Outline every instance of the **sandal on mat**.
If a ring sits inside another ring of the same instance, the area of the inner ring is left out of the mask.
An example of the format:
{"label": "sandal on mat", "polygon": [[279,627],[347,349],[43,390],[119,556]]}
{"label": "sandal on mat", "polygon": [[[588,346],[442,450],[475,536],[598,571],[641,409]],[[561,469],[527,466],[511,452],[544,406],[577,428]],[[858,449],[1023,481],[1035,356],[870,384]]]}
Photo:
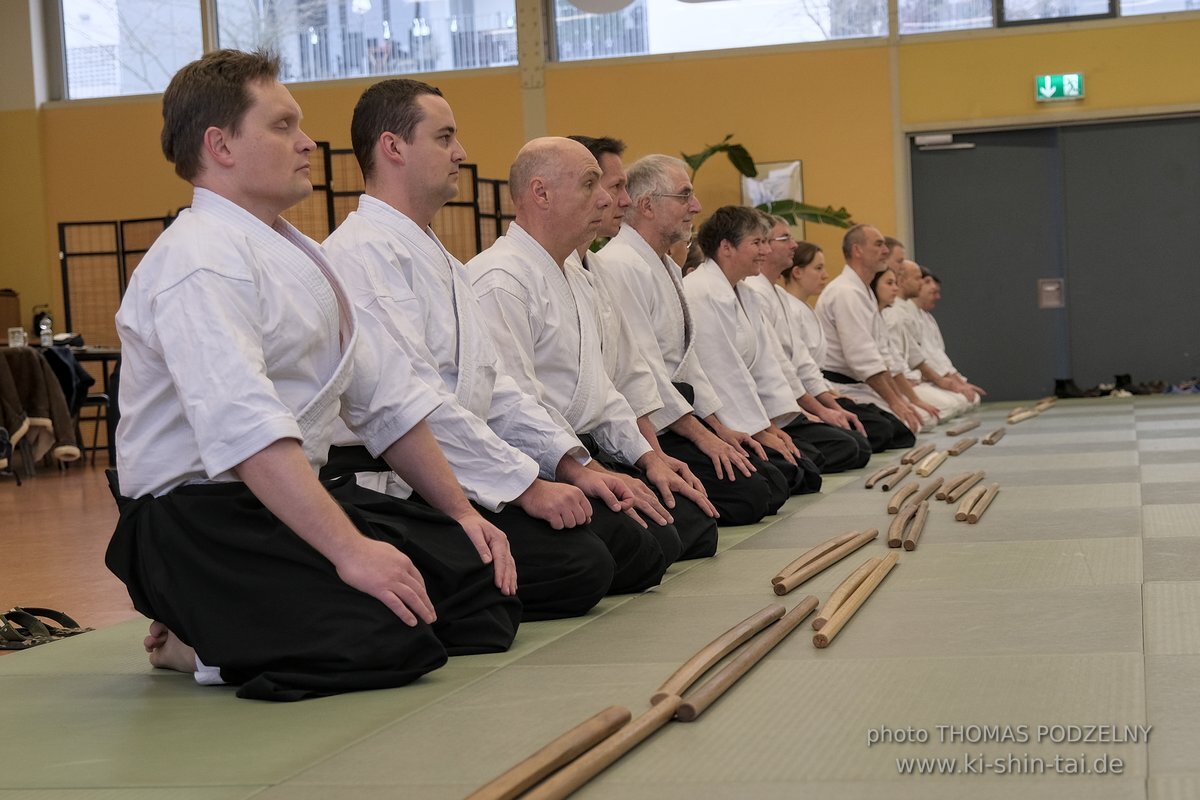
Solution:
{"label": "sandal on mat", "polygon": [[32,607],[15,607],[11,611],[24,613],[39,618],[55,623],[54,625],[42,623],[51,637],[62,638],[85,633],[95,629],[82,626],[66,613],[51,609]]}
{"label": "sandal on mat", "polygon": [[23,650],[53,640],[47,628],[35,617],[24,612],[10,611],[0,615],[0,649],[9,650]]}

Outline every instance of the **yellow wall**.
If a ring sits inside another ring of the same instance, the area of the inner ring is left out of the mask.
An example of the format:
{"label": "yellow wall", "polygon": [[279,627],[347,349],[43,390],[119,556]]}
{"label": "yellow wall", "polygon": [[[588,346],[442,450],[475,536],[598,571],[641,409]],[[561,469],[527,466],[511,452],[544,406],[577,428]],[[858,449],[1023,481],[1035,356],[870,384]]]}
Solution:
{"label": "yellow wall", "polygon": [[[1200,50],[1200,20],[1190,16],[1159,21],[1125,21],[1059,31],[1053,26],[1023,27],[1017,35],[1007,31],[937,42],[907,40],[900,50],[901,116],[904,123],[913,126],[973,120],[983,121],[1013,117],[1076,115],[1101,112],[1134,114],[1143,109],[1183,106],[1200,107],[1200,72],[1197,68],[1197,54]],[[1086,98],[1068,103],[1035,103],[1033,82],[1036,75],[1084,72]]]}
{"label": "yellow wall", "polygon": [[[658,151],[674,155],[698,152],[731,132],[759,163],[802,159],[805,199],[810,203],[846,205],[859,221],[874,221],[889,231],[896,218],[891,160],[890,88],[886,45],[853,48],[636,63],[613,62],[587,68],[563,65],[547,70],[546,91],[550,134],[614,135],[628,142],[627,160]],[[727,203],[741,203],[739,175],[722,154],[705,163],[697,175],[696,191],[707,212]],[[809,225],[806,234],[832,254],[839,252],[841,233],[827,226]]]}
{"label": "yellow wall", "polygon": [[46,203],[43,191],[42,150],[38,111],[30,110],[0,111],[0,173],[3,177],[3,184],[0,188],[0,222],[3,245],[0,249],[0,288],[12,288],[20,294],[22,324],[29,329],[33,305],[48,303],[58,307],[57,295],[49,278],[56,270],[57,262],[54,258],[57,248],[51,248],[46,237]]}
{"label": "yellow wall", "polygon": [[[1200,108],[1200,73],[1192,64],[1200,44],[1200,17],[1178,15],[1160,20],[1091,23],[905,40],[896,46],[878,42],[740,54],[607,62],[588,66],[549,64],[545,71],[546,128],[552,133],[612,134],[627,140],[632,158],[651,152],[695,152],[731,133],[760,161],[803,159],[806,200],[847,206],[857,218],[893,232],[904,214],[897,204],[895,151],[906,130],[938,126],[983,125],[1087,115],[1133,116],[1149,108]],[[158,148],[160,112],[157,98],[138,98],[101,103],[57,104],[39,111],[0,112],[0,145],[8,184],[0,199],[6,242],[0,261],[0,284],[20,290],[24,309],[48,300],[59,310],[56,228],[57,222],[157,216],[188,202],[189,190],[163,161]],[[484,177],[502,177],[523,139],[522,91],[516,69],[432,77],[452,102],[469,156]],[[310,135],[347,148],[349,114],[365,81],[294,87]],[[1031,84],[1036,73],[1085,71],[1088,98],[1079,104],[1035,106]],[[708,210],[741,199],[736,173],[722,156],[702,168],[696,189]],[[840,231],[810,224],[809,237],[823,245],[836,269]],[[891,91],[893,76],[901,89],[898,118],[892,114]],[[899,74],[890,73],[894,46]]]}

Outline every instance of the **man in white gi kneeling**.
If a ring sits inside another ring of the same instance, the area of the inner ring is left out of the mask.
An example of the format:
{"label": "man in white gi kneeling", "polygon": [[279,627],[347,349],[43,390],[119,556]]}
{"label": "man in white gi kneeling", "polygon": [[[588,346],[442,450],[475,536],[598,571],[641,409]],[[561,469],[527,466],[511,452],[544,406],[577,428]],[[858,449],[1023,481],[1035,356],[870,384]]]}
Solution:
{"label": "man in white gi kneeling", "polygon": [[[279,701],[405,684],[445,663],[447,655],[503,651],[511,644],[521,612],[506,536],[472,509],[423,420],[444,402],[438,393],[416,380],[404,355],[375,345],[385,337],[369,315],[357,315],[319,248],[279,216],[310,193],[309,156],[316,145],[300,128],[301,110],[278,78],[278,58],[221,50],[183,67],[164,93],[162,146],[166,157],[195,189],[192,205],[157,239],[132,278],[116,319],[124,355],[117,446],[121,514],[105,562],[126,584],[136,609],[154,620],[145,641],[152,665],[192,673],[198,682],[241,684],[238,696]],[[363,490],[347,479],[324,488],[317,478],[338,413],[374,454],[380,454],[434,509]]]}

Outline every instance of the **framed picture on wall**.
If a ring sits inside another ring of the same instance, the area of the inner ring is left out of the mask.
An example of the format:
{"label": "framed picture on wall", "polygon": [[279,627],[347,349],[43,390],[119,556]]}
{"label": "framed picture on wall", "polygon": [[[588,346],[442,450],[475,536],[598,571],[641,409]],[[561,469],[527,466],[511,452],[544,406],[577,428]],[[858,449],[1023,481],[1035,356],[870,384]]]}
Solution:
{"label": "framed picture on wall", "polygon": [[[799,202],[803,202],[802,161],[791,161],[756,163],[758,174],[757,178],[748,178],[743,176],[741,180],[743,204],[753,207],[778,200],[789,199]],[[794,237],[798,240],[803,240],[805,235],[805,225],[801,219],[791,229]]]}

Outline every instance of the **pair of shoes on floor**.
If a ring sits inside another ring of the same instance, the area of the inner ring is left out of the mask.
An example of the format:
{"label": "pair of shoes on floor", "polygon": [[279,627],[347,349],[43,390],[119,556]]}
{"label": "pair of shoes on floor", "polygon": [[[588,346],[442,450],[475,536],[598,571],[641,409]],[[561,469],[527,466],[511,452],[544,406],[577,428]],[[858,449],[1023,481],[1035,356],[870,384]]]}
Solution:
{"label": "pair of shoes on floor", "polygon": [[67,614],[52,609],[29,607],[15,607],[0,615],[0,650],[24,650],[40,644],[88,632],[94,629],[82,626]]}
{"label": "pair of shoes on floor", "polygon": [[1056,379],[1054,396],[1058,398],[1066,399],[1096,397],[1103,396],[1109,392],[1103,391],[1099,388],[1094,388],[1086,390],[1080,389],[1075,383],[1073,379]]}
{"label": "pair of shoes on floor", "polygon": [[1130,374],[1118,374],[1114,376],[1115,380],[1115,390],[1129,393],[1121,396],[1136,395],[1147,395],[1160,393],[1165,389],[1165,385],[1160,383],[1142,383],[1134,384]]}

